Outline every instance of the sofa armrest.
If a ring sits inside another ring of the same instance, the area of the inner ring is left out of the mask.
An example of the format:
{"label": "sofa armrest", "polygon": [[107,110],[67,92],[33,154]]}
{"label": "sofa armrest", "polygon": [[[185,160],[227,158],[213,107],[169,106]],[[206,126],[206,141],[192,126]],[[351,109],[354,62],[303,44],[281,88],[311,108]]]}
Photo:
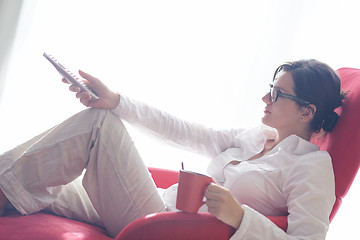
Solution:
{"label": "sofa armrest", "polygon": [[155,183],[158,188],[167,188],[174,184],[178,182],[178,171],[165,169],[150,167],[148,167],[149,172],[150,172]]}
{"label": "sofa armrest", "polygon": [[136,220],[130,224],[124,229],[121,232],[116,238],[116,240],[127,240],[132,239],[143,240],[152,240],[167,239],[182,240],[184,239],[189,240],[210,239],[227,240],[234,234],[235,229],[228,225],[222,222],[212,215],[208,213],[190,214],[179,212],[165,212],[161,213],[152,214]]}
{"label": "sofa armrest", "polygon": [[[164,213],[157,213],[146,216],[135,221],[130,224],[117,236],[116,240],[135,239],[198,239],[229,239],[236,230],[222,222],[212,215],[208,213],[190,214],[179,212],[166,212]],[[178,182],[178,171],[150,167],[149,170],[157,187],[166,188]],[[285,231],[287,230],[287,216],[269,216],[267,217],[280,228]]]}

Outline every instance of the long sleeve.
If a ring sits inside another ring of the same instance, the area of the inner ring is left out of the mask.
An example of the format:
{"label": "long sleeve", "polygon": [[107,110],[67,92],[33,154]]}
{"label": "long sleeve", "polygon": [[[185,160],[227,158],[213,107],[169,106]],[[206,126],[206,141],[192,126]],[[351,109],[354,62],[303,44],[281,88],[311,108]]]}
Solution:
{"label": "long sleeve", "polygon": [[235,137],[239,132],[241,130],[231,130],[227,131],[223,130],[216,130],[197,124],[188,122],[175,117],[167,113],[138,101],[132,100],[125,96],[121,95],[120,103],[112,112],[129,123],[138,125],[150,131],[156,135],[171,142],[193,151],[213,157],[214,157],[226,149],[234,146],[234,141]]}
{"label": "long sleeve", "polygon": [[286,163],[279,159],[279,164],[284,164],[293,167],[285,167],[283,170],[283,175],[282,190],[287,200],[288,210],[288,227],[286,233],[280,229],[263,215],[247,206],[244,206],[245,212],[243,220],[240,227],[230,240],[251,239],[265,239],[269,240],[290,239],[300,239],[315,240],[325,239],[329,223],[329,216],[335,200],[334,185],[334,181],[330,156],[326,152],[319,151],[301,156],[295,157],[293,164]]}

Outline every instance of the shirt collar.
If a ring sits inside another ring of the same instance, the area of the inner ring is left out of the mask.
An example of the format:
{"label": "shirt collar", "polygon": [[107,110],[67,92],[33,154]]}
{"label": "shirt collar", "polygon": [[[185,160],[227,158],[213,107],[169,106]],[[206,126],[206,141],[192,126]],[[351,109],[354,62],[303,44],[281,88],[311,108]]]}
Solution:
{"label": "shirt collar", "polygon": [[[274,139],[277,135],[276,129],[270,127],[265,125],[259,125],[259,126],[245,130],[235,137],[235,147],[239,147],[242,149],[245,159],[250,157],[262,151],[267,140]],[[316,145],[294,134],[292,134],[286,138],[282,141],[269,152],[276,151],[280,148],[285,151],[297,155],[301,155],[319,150],[320,148]]]}
{"label": "shirt collar", "polygon": [[287,152],[297,155],[301,155],[320,150],[319,146],[316,145],[306,140],[301,138],[294,134],[289,136],[279,143],[274,149],[278,149],[280,148]]}

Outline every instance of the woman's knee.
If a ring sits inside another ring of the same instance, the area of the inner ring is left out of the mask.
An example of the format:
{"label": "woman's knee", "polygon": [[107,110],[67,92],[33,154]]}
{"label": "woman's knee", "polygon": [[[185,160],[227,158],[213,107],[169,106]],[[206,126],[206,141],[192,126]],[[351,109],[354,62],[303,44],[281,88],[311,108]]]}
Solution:
{"label": "woman's knee", "polygon": [[88,108],[76,114],[71,118],[69,119],[74,119],[80,123],[86,125],[88,124],[94,128],[101,127],[102,123],[103,125],[104,120],[107,116],[113,114],[109,111],[111,110],[103,109],[92,108]]}

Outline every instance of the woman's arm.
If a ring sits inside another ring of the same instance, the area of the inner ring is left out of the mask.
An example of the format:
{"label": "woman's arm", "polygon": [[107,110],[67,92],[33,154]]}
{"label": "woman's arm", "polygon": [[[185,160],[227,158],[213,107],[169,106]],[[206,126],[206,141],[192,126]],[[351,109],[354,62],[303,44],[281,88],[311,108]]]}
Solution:
{"label": "woman's arm", "polygon": [[161,138],[196,152],[208,155],[210,157],[214,157],[226,149],[234,146],[234,140],[239,131],[240,130],[215,130],[202,125],[183,120],[178,118],[173,115],[150,106],[144,103],[129,98],[121,94],[120,102],[119,105],[111,111],[128,122],[142,127],[150,131]]}
{"label": "woman's arm", "polygon": [[307,239],[324,239],[329,227],[329,217],[335,201],[335,184],[330,154],[324,151],[318,151],[300,157],[295,166],[287,171],[283,183],[283,191],[287,200],[288,210],[289,214],[288,219],[288,224],[287,233],[296,236],[302,236],[306,232]]}
{"label": "woman's arm", "polygon": [[97,100],[92,99],[89,93],[84,91],[82,93],[79,87],[71,85],[70,90],[76,93],[77,98],[79,98],[81,103],[88,107],[111,109],[114,114],[131,123],[139,125],[149,130],[162,138],[197,152],[213,157],[228,148],[234,146],[234,139],[239,130],[219,131],[208,128],[201,125],[188,122],[177,118],[167,113],[155,108],[148,106],[147,104],[132,100],[125,96],[117,94],[108,88],[98,79],[84,72],[79,71],[80,75],[84,78],[84,83],[94,90],[100,98]]}

